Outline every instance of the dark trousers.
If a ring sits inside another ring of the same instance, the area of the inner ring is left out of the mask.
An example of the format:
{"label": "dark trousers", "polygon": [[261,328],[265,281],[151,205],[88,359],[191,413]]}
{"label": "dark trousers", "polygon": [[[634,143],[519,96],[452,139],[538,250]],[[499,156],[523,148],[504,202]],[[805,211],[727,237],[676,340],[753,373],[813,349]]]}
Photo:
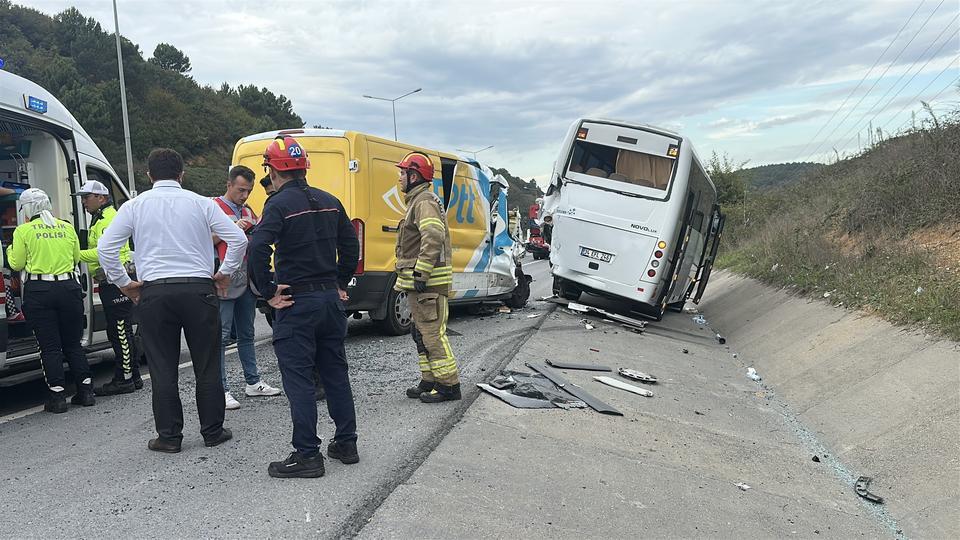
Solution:
{"label": "dark trousers", "polygon": [[202,434],[206,440],[218,436],[223,426],[225,403],[219,364],[220,328],[218,299],[212,282],[187,284],[145,283],[138,308],[143,344],[152,378],[153,410],[157,432],[160,438],[169,442],[182,441],[183,414],[178,385],[181,329],[186,337],[196,379],[196,399]]}
{"label": "dark trousers", "polygon": [[24,284],[23,305],[23,312],[35,335],[39,345],[43,372],[48,387],[63,387],[65,383],[63,364],[65,359],[77,383],[79,383],[92,375],[81,342],[84,326],[84,309],[82,292],[79,283],[74,280],[68,280],[52,282],[29,280]]}
{"label": "dark trousers", "polygon": [[115,368],[114,379],[119,381],[140,379],[139,364],[139,358],[135,344],[133,328],[133,316],[134,306],[132,301],[119,290],[118,286],[102,281],[99,285],[99,295],[104,311],[107,326],[106,331],[115,354]]}
{"label": "dark trousers", "polygon": [[291,307],[277,311],[273,327],[273,342],[282,378],[283,387],[290,404],[293,429],[292,444],[296,450],[308,454],[316,453],[321,442],[317,435],[317,407],[315,394],[314,373],[315,367],[325,390],[328,411],[336,426],[334,441],[356,441],[356,416],[344,346],[347,329],[347,320],[336,290],[296,294]]}

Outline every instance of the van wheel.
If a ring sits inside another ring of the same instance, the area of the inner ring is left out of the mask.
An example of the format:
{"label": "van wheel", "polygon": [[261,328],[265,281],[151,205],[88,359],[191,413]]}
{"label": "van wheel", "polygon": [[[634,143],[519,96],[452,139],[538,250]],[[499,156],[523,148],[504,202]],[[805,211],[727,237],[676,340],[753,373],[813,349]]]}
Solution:
{"label": "van wheel", "polygon": [[582,291],[570,282],[561,278],[555,276],[554,279],[553,290],[554,294],[570,301],[575,302],[579,300],[582,293]]}
{"label": "van wheel", "polygon": [[530,283],[533,277],[523,273],[522,268],[518,263],[515,269],[515,276],[517,281],[517,285],[512,292],[511,297],[504,301],[507,306],[513,309],[519,309],[524,307],[528,301],[530,293]]}
{"label": "van wheel", "polygon": [[399,291],[391,289],[387,299],[387,308],[386,318],[377,321],[382,330],[389,335],[401,335],[409,333],[412,323],[412,318],[411,313],[407,299],[407,293],[404,291]]}

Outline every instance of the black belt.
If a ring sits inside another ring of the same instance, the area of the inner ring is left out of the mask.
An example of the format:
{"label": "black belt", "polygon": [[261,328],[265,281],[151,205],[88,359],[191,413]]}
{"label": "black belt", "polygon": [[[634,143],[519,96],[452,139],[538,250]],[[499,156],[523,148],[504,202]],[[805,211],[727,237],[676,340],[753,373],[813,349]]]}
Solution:
{"label": "black belt", "polygon": [[337,290],[339,286],[335,283],[327,282],[302,282],[291,284],[289,288],[284,291],[285,294],[293,294],[331,290]]}
{"label": "black belt", "polygon": [[164,278],[142,282],[144,287],[164,284],[168,285],[177,284],[201,284],[212,285],[214,281],[210,278],[184,277],[181,278],[176,277],[172,278]]}

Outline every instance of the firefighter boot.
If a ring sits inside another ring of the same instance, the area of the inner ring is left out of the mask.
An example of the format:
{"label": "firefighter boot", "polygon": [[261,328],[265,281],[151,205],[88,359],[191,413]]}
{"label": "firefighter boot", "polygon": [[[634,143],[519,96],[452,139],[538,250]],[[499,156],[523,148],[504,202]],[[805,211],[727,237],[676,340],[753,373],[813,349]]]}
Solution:
{"label": "firefighter boot", "polygon": [[429,392],[433,390],[436,384],[435,382],[429,382],[421,379],[417,386],[406,389],[406,393],[407,397],[412,398],[418,398],[421,394]]}
{"label": "firefighter boot", "polygon": [[419,398],[424,403],[438,403],[446,401],[460,400],[461,398],[460,384],[458,383],[453,385],[449,385],[436,384],[433,390],[420,394]]}
{"label": "firefighter boot", "polygon": [[77,392],[71,399],[71,403],[75,405],[81,405],[85,407],[92,406],[95,404],[95,400],[92,383],[77,383]]}

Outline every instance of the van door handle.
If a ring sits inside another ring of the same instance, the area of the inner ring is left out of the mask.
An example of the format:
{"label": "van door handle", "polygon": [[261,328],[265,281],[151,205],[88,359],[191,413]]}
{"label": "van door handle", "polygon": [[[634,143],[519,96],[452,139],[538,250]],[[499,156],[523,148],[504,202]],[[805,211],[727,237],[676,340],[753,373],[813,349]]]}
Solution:
{"label": "van door handle", "polygon": [[399,230],[399,226],[395,227],[391,227],[386,225],[382,225],[382,232],[398,232]]}

